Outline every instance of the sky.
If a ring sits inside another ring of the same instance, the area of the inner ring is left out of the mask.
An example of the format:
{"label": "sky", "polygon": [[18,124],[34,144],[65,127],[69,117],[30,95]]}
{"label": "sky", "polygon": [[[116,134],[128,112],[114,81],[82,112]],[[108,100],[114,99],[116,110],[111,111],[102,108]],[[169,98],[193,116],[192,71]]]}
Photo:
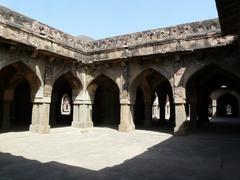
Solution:
{"label": "sky", "polygon": [[215,2],[215,0],[0,0],[0,4],[6,7],[28,16],[41,22],[75,36],[82,35],[90,36],[94,39],[100,39],[113,36],[129,33],[153,29],[191,22],[204,20],[218,17]]}

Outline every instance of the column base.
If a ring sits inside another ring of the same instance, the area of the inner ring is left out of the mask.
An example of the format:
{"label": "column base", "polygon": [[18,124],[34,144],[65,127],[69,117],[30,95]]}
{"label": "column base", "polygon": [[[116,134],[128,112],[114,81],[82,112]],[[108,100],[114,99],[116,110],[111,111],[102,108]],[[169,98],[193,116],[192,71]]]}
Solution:
{"label": "column base", "polygon": [[122,132],[129,132],[135,130],[135,124],[120,124],[119,127],[119,131]]}
{"label": "column base", "polygon": [[87,128],[95,127],[94,126],[94,125],[92,121],[88,121],[87,124]]}
{"label": "column base", "polygon": [[180,136],[184,136],[188,134],[189,130],[189,126],[187,122],[185,122],[179,127],[175,127],[174,130],[174,135]]}
{"label": "column base", "polygon": [[31,124],[29,128],[30,133],[31,132],[43,134],[46,134],[50,132],[50,126],[49,125],[45,126],[37,125],[33,125]]}
{"label": "column base", "polygon": [[76,128],[80,128],[81,126],[79,122],[77,121],[72,121],[71,127]]}

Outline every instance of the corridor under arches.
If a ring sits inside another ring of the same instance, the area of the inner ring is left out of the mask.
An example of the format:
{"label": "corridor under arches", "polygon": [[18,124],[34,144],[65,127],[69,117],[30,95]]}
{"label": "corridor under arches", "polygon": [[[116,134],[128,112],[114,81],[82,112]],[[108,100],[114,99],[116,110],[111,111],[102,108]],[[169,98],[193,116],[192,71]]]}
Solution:
{"label": "corridor under arches", "polygon": [[188,115],[190,118],[190,124],[193,129],[207,129],[205,128],[214,129],[211,131],[216,131],[219,127],[219,132],[228,131],[234,132],[232,130],[236,131],[236,132],[240,130],[239,105],[239,99],[233,95],[227,92],[235,92],[239,97],[240,89],[239,85],[240,79],[229,72],[225,70],[214,64],[210,64],[195,73],[189,80],[186,87],[187,101],[190,106],[190,114]]}
{"label": "corridor under arches", "polygon": [[92,119],[94,126],[117,128],[120,123],[120,108],[119,93],[119,89],[117,85],[113,80],[106,76],[101,74],[97,78],[92,81],[88,87],[88,91],[91,97],[92,103],[93,103],[92,108]]}
{"label": "corridor under arches", "polygon": [[32,98],[34,98],[36,93],[40,86],[40,82],[36,75],[22,62],[18,62],[9,65],[3,68],[0,72],[1,80],[0,79],[1,94],[0,92],[1,99],[0,103],[1,121],[1,130],[5,131],[9,131],[28,130],[31,123],[32,111]]}
{"label": "corridor under arches", "polygon": [[[173,99],[172,89],[170,83],[168,79],[158,72],[152,69],[147,69],[140,74],[136,78],[131,85],[131,94],[135,97],[134,114],[134,122],[137,129],[151,128],[164,131],[172,131],[175,124],[175,119]],[[155,101],[157,96],[157,102]]]}
{"label": "corridor under arches", "polygon": [[71,126],[73,119],[73,103],[76,97],[79,93],[82,86],[81,85],[80,81],[79,81],[69,72],[60,76],[55,82],[53,86],[51,99],[50,116],[50,126],[52,127]]}

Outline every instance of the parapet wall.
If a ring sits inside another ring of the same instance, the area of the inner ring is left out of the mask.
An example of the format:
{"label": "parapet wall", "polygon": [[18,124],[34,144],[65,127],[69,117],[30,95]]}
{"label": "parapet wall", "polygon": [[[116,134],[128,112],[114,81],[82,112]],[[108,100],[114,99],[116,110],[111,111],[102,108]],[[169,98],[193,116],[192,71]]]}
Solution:
{"label": "parapet wall", "polygon": [[209,35],[219,34],[221,33],[220,26],[218,20],[219,19],[213,19],[204,21],[200,22],[197,22],[179,25],[170,27],[162,28],[151,30],[140,32],[128,34],[112,37],[99,40],[88,43],[88,50],[92,50],[92,51],[105,49],[112,48],[116,48],[122,47],[127,45],[130,46],[136,46],[141,45],[152,44],[158,42],[162,42],[166,43],[175,40],[190,39],[195,37],[199,37]]}
{"label": "parapet wall", "polygon": [[63,32],[44,24],[20,14],[4,7],[0,5],[0,28],[6,31],[11,31],[10,33],[4,32],[6,33],[1,32],[0,37],[3,39],[11,39],[12,41],[16,40],[18,42],[31,42],[28,44],[33,44],[38,49],[52,53],[55,53],[67,57],[86,63],[97,61],[124,58],[126,55],[125,49],[131,49],[128,53],[132,56],[139,56],[171,52],[175,52],[183,50],[188,50],[201,49],[229,44],[236,38],[233,36],[222,37],[219,23],[217,19],[208,20],[204,21],[185,24],[164,28],[128,34],[88,42]]}

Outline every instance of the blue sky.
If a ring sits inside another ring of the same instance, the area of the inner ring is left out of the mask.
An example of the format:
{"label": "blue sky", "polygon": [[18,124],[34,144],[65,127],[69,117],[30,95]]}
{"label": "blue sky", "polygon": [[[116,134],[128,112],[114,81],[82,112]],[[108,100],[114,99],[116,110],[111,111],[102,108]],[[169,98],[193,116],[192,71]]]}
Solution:
{"label": "blue sky", "polygon": [[86,35],[95,39],[99,39],[112,36],[134,32],[147,30],[190,22],[203,20],[217,17],[217,12],[215,4],[215,0],[43,0],[39,1],[33,0],[0,0],[0,4],[42,22],[75,36],[80,35]]}

